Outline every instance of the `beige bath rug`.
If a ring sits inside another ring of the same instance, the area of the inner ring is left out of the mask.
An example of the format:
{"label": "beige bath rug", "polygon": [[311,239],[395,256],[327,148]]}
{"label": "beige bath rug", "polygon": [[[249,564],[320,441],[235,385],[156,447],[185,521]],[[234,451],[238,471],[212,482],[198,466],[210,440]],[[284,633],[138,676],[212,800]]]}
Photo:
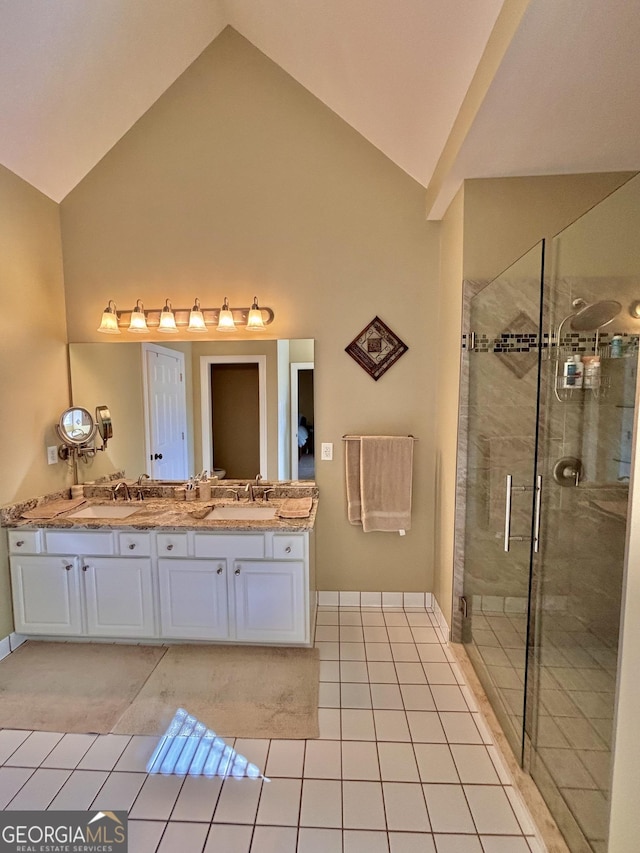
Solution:
{"label": "beige bath rug", "polygon": [[132,646],[120,644],[68,643],[28,641],[0,662],[0,727],[71,733],[109,733],[117,721],[141,688],[168,649],[158,646]]}
{"label": "beige bath rug", "polygon": [[317,649],[245,646],[217,646],[177,645],[170,648],[132,704],[123,714],[112,731],[123,734],[161,735],[180,706],[222,737],[305,739],[319,737],[318,716],[319,658]]}

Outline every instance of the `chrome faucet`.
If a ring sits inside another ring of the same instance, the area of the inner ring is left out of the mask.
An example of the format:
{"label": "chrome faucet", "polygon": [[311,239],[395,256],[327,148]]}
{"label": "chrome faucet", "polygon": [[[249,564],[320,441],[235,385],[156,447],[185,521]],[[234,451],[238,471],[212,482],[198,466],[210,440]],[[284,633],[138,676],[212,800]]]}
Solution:
{"label": "chrome faucet", "polygon": [[143,474],[140,474],[137,480],[137,485],[139,488],[142,484],[143,479],[150,479],[149,475],[145,473],[141,473]]}
{"label": "chrome faucet", "polygon": [[121,488],[122,488],[124,495],[124,500],[129,501],[131,500],[130,490],[126,482],[122,481],[115,485],[112,489],[112,499],[115,500],[117,499],[117,495]]}
{"label": "chrome faucet", "polygon": [[268,496],[271,492],[275,494],[276,490],[275,488],[267,488],[263,490],[263,495],[262,495],[264,502],[268,502],[269,499]]}
{"label": "chrome faucet", "polygon": [[244,490],[248,495],[248,500],[251,502],[255,502],[255,489],[253,483],[247,483]]}

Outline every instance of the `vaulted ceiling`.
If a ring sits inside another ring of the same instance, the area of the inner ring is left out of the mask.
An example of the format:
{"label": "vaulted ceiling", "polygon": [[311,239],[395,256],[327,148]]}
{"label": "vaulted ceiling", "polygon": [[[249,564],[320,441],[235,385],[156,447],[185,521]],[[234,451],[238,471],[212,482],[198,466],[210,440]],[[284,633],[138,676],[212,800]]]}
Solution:
{"label": "vaulted ceiling", "polygon": [[463,178],[640,169],[640,13],[629,0],[421,0],[90,0],[0,0],[0,162],[58,202],[71,190],[228,24],[238,31],[426,188],[427,209],[433,219],[442,215]]}

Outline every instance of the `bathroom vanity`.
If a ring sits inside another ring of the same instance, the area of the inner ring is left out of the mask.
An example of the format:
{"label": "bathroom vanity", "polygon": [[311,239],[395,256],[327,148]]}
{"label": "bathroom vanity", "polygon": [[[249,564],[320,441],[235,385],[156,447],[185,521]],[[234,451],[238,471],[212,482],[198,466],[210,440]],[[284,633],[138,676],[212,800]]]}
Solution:
{"label": "bathroom vanity", "polygon": [[142,502],[130,519],[70,518],[71,512],[48,521],[25,525],[24,521],[8,532],[13,596],[15,631],[25,636],[131,640],[202,641],[310,645],[315,606],[313,530],[316,500],[309,519],[229,520],[203,519],[173,501]]}

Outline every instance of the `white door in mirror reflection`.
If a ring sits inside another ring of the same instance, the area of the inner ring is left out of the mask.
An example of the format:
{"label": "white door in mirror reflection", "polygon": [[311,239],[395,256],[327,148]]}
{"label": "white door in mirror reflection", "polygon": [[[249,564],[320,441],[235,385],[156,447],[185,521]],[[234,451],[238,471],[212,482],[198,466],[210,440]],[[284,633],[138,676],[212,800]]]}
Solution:
{"label": "white door in mirror reflection", "polygon": [[154,344],[144,344],[145,415],[147,472],[153,479],[186,479],[188,475],[187,431],[184,353]]}

